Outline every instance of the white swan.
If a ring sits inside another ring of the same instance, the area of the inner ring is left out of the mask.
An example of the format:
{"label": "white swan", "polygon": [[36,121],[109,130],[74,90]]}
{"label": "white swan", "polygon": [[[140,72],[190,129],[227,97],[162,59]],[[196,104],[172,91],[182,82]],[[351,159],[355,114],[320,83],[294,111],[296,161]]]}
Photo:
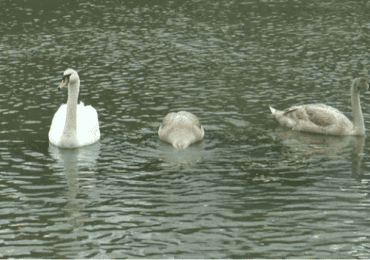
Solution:
{"label": "white swan", "polygon": [[98,117],[96,110],[90,106],[86,106],[81,102],[77,104],[78,95],[79,95],[80,80],[77,72],[72,69],[67,69],[64,73],[64,75],[58,89],[68,87],[68,97],[67,104],[63,104],[54,115],[49,133],[49,140],[52,144],[60,147],[71,148],[79,147],[92,144],[99,140],[100,136]]}
{"label": "white swan", "polygon": [[187,148],[190,144],[202,140],[204,136],[204,130],[200,123],[198,118],[193,114],[185,111],[181,111],[177,113],[173,112],[168,114],[163,120],[162,124],[158,131],[159,138],[164,141],[171,143],[174,147],[179,149],[183,149]]}
{"label": "white swan", "polygon": [[362,77],[353,80],[351,91],[351,100],[353,115],[353,123],[344,115],[341,112],[334,108],[323,104],[295,106],[288,108],[283,111],[279,111],[271,107],[270,108],[272,114],[280,124],[293,130],[300,131],[310,132],[329,135],[365,135],[365,128],[360,103],[359,93],[364,93],[369,89],[368,78]]}

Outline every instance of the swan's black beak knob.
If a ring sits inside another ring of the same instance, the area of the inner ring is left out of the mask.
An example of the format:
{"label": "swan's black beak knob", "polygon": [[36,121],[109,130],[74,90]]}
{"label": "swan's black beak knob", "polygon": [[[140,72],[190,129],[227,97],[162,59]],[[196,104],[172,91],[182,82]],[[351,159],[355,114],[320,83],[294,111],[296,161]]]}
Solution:
{"label": "swan's black beak knob", "polygon": [[57,89],[59,90],[67,86],[68,86],[69,81],[71,74],[67,75],[65,75],[63,76],[62,81],[59,85]]}

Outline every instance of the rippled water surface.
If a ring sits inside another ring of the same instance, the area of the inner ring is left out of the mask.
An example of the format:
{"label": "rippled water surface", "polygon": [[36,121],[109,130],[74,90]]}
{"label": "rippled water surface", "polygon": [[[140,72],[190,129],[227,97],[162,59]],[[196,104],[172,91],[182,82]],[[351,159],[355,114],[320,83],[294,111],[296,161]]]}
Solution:
{"label": "rippled water surface", "polygon": [[[1,1],[0,47],[0,256],[4,258],[298,258],[370,258],[370,151],[368,137],[333,137],[297,133],[281,128],[270,115],[269,104],[278,109],[305,103],[325,103],[335,107],[351,118],[349,87],[353,78],[369,74],[370,18],[370,3],[366,1],[266,0],[224,1],[62,1],[59,6],[34,0],[21,4],[11,1]],[[50,145],[47,136],[53,115],[67,98],[67,91],[55,91],[64,70],[70,67],[78,71],[81,81],[80,100],[95,107],[99,114],[101,140],[96,144],[78,149],[60,149]],[[184,150],[177,150],[158,139],[157,131],[161,121],[167,113],[184,110],[197,114],[206,131],[204,140]],[[369,96],[361,96],[366,128],[370,129]]]}

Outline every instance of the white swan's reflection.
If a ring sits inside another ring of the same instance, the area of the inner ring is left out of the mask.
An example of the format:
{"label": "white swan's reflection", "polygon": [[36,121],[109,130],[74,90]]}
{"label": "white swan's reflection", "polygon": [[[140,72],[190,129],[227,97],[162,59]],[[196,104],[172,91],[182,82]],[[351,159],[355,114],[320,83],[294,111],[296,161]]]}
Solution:
{"label": "white swan's reflection", "polygon": [[79,169],[83,168],[91,169],[96,167],[96,162],[99,157],[100,149],[100,142],[95,143],[95,144],[79,148],[73,149],[69,149],[59,148],[53,145],[49,145],[49,151],[52,156],[56,161],[56,167],[64,169],[64,175],[65,173],[68,189],[67,194],[68,202],[64,209],[70,216],[70,224],[75,228],[83,226],[83,216],[80,216],[79,212],[85,207],[80,204],[76,198],[77,195],[83,192],[80,188],[78,183],[80,177],[80,173]]}
{"label": "white swan's reflection", "polygon": [[276,136],[282,142],[285,147],[283,153],[289,156],[294,153],[296,155],[298,154],[303,157],[309,157],[319,155],[327,157],[336,157],[346,153],[351,154],[352,162],[352,174],[358,176],[361,172],[361,164],[363,157],[363,151],[365,140],[365,136],[330,136],[294,131],[284,128],[278,128]]}

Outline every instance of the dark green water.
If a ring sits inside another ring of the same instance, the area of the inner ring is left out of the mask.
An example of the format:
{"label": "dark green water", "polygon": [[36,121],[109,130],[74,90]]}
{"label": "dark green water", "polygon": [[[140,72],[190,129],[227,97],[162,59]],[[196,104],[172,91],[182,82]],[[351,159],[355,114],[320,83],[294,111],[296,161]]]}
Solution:
{"label": "dark green water", "polygon": [[[292,105],[321,102],[337,108],[351,118],[349,87],[353,78],[369,74],[370,18],[370,1],[299,0],[295,1],[195,1],[64,1],[57,4],[34,0],[24,2],[0,1],[0,257],[9,258],[370,258],[370,187],[369,138],[331,137],[296,133],[282,129],[270,115],[269,104],[280,110]],[[70,67],[78,71],[81,81],[80,100],[95,107],[99,115],[101,139],[97,144],[79,149],[67,150],[50,146],[47,136],[53,115],[67,98],[67,91],[55,91],[64,70]],[[206,131],[204,141],[180,152],[160,141],[157,132],[161,121],[168,112],[186,110],[198,116]],[[361,96],[366,128],[370,129],[369,96]]]}

